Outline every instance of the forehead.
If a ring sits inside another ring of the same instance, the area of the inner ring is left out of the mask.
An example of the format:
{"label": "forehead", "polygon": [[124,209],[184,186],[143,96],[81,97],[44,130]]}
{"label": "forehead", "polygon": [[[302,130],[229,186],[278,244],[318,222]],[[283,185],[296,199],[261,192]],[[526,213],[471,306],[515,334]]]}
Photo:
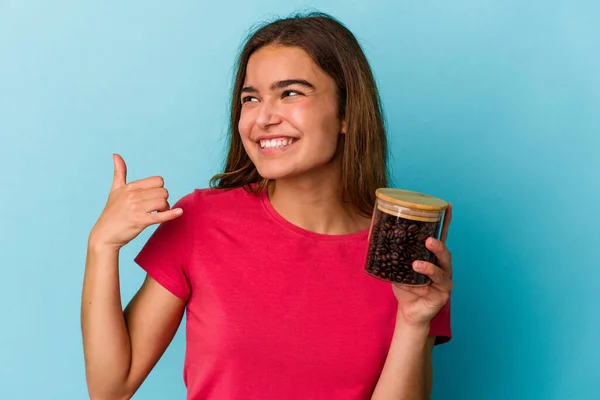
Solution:
{"label": "forehead", "polygon": [[272,82],[281,80],[292,79],[304,79],[317,84],[328,76],[317,66],[309,55],[303,50],[297,47],[268,45],[254,52],[249,59],[246,70],[245,84],[255,86],[268,85]]}

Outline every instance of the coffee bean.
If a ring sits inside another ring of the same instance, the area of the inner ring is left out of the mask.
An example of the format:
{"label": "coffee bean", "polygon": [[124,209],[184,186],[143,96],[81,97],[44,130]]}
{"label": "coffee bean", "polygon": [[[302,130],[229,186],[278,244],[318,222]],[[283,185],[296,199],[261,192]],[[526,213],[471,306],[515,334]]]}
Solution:
{"label": "coffee bean", "polygon": [[412,265],[415,260],[434,261],[434,255],[425,247],[425,242],[428,237],[435,237],[439,227],[440,221],[432,222],[415,221],[392,215],[376,209],[373,224],[365,268],[370,275],[388,281],[410,285],[425,285],[430,283],[430,278],[426,275],[415,272]]}

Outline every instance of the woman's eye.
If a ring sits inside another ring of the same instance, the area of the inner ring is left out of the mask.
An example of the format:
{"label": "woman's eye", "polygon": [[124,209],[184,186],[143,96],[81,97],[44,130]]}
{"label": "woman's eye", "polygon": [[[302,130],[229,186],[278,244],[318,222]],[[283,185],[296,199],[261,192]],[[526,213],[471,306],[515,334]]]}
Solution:
{"label": "woman's eye", "polygon": [[282,93],[282,97],[288,97],[294,95],[300,95],[301,93],[297,91],[293,90],[287,90]]}
{"label": "woman's eye", "polygon": [[252,101],[256,101],[257,99],[255,97],[251,96],[246,96],[242,98],[242,103],[244,103]]}

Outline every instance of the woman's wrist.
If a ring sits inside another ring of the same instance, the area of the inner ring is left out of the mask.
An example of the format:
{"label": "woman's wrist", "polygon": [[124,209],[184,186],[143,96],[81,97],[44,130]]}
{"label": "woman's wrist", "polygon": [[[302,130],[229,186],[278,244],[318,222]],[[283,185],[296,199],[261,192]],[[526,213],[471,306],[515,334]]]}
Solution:
{"label": "woman's wrist", "polygon": [[411,322],[406,320],[403,315],[399,307],[398,310],[396,320],[396,329],[400,328],[404,331],[411,332],[415,334],[422,334],[426,336],[429,334],[430,328],[430,321],[422,322]]}

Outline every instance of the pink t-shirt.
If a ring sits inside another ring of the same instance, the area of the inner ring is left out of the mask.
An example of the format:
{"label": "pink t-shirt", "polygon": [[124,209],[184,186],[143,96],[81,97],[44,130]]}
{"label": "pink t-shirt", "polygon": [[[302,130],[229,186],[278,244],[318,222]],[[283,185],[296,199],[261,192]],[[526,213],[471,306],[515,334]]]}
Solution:
{"label": "pink t-shirt", "polygon": [[[187,301],[184,377],[189,399],[334,400],[370,399],[386,358],[394,328],[397,303],[390,284],[371,277],[364,272],[368,230],[346,235],[327,235],[310,232],[288,222],[271,206],[267,193],[253,195],[241,189],[230,190],[198,189],[180,199],[175,206],[184,208],[184,215],[158,227],[135,259],[152,277],[175,295]],[[439,344],[451,339],[449,302],[432,321],[430,334],[436,336]]]}

